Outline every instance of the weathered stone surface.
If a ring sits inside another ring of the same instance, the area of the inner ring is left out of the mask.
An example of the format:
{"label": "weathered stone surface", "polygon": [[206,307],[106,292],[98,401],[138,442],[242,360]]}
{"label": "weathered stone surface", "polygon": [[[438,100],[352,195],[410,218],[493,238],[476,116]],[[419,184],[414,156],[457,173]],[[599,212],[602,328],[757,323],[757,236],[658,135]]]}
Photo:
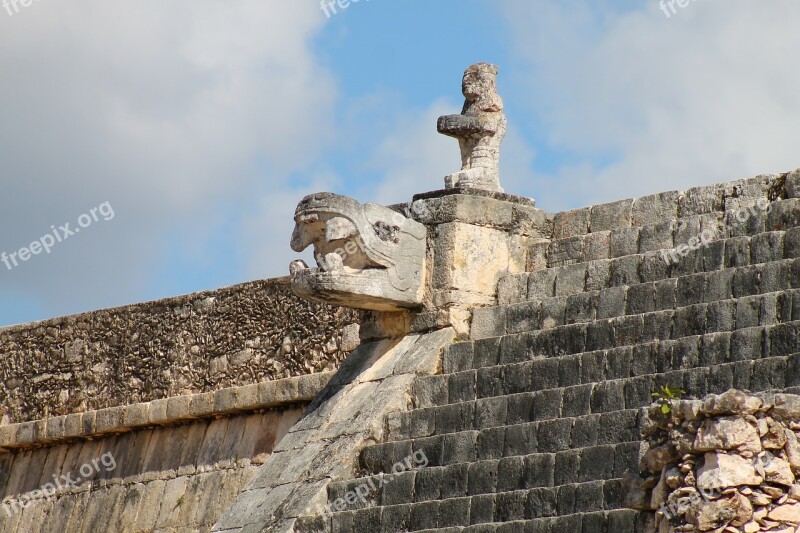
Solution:
{"label": "weathered stone surface", "polygon": [[[255,530],[317,512],[327,499],[327,487],[331,480],[351,479],[356,473],[358,453],[365,444],[379,442],[386,438],[387,419],[390,414],[408,411],[411,407],[411,394],[418,374],[427,374],[439,371],[444,347],[456,338],[453,328],[426,334],[365,344],[359,347],[313,403],[304,417],[290,432],[275,454],[268,458],[249,487],[214,526],[214,531],[248,527]],[[292,446],[292,436],[301,434],[301,438]]]}
{"label": "weathered stone surface", "polygon": [[800,504],[796,503],[780,505],[769,512],[768,517],[777,522],[788,522],[794,524],[800,524]]}
{"label": "weathered stone surface", "polygon": [[437,126],[438,132],[459,139],[462,162],[461,170],[447,177],[444,182],[447,188],[473,188],[502,192],[499,176],[500,146],[506,132],[507,120],[503,110],[503,103],[496,89],[496,79],[499,69],[496,65],[478,63],[467,68],[464,74],[462,88],[466,100],[461,114],[440,117]]}
{"label": "weathered stone surface", "polygon": [[[212,291],[0,329],[0,376],[13,387],[0,387],[0,399],[7,424],[57,416],[131,404],[143,404],[159,398],[208,392],[287,377],[335,369],[348,353],[342,346],[343,328],[357,321],[355,312],[303,301],[293,294],[288,278],[249,283]],[[212,371],[210,354],[233,355],[245,349],[252,350],[252,358],[236,367]],[[76,418],[72,417],[65,422],[65,433],[74,435]],[[203,339],[202,344],[192,339]]]}
{"label": "weathered stone surface", "polygon": [[632,209],[632,225],[635,227],[655,224],[676,219],[678,214],[678,201],[680,193],[677,191],[661,193],[635,199]]}
{"label": "weathered stone surface", "polygon": [[718,395],[711,395],[705,399],[703,410],[711,414],[753,414],[760,408],[763,403],[759,398],[749,395],[739,390],[729,390],[722,394]]}
{"label": "weathered stone surface", "polygon": [[705,458],[705,465],[698,470],[697,488],[706,490],[733,487],[744,485],[760,485],[765,480],[758,476],[752,463],[737,455],[730,455],[718,453],[706,453]]}
{"label": "weathered stone surface", "polygon": [[795,479],[788,462],[780,458],[775,457],[768,461],[766,465],[763,468],[763,474],[765,481],[779,485],[790,486],[794,483]]}
{"label": "weathered stone surface", "polygon": [[622,228],[627,228],[631,226],[631,214],[634,199],[628,199],[606,204],[601,204],[593,206],[591,210],[590,221],[590,231],[593,232],[612,230]]}
{"label": "weathered stone surface", "polygon": [[794,473],[800,472],[800,442],[798,442],[798,438],[792,430],[787,428],[784,430],[786,441],[785,449],[787,458]]}
{"label": "weathered stone surface", "polygon": [[[266,448],[271,448],[302,414],[295,406],[282,411],[238,415],[213,421],[199,420],[185,425],[147,429],[101,437],[91,442],[81,441],[6,455],[0,461],[0,483],[6,502],[33,497],[32,506],[8,504],[8,514],[0,510],[0,527],[4,531],[151,531],[168,528],[183,531],[207,531],[254,472],[249,463]],[[57,477],[67,475],[78,483],[77,487],[48,485]],[[51,501],[30,491],[49,486],[54,490]],[[242,438],[246,427],[253,429],[251,438]]]}
{"label": "weathered stone surface", "polygon": [[[553,239],[559,239],[583,235],[589,233],[589,225],[591,210],[589,207],[557,213],[553,218],[554,230]],[[605,234],[606,242],[606,247],[608,244],[608,238],[609,234]]]}
{"label": "weathered stone surface", "polygon": [[778,415],[786,419],[800,419],[800,396],[795,395],[777,394],[774,397],[773,412]]}
{"label": "weathered stone surface", "polygon": [[748,521],[752,516],[752,508],[749,502],[746,498],[737,495],[731,498],[727,498],[716,501],[706,502],[700,506],[695,516],[693,521],[699,531],[705,531],[714,530],[718,528],[723,528],[729,524],[735,523],[742,525]]}
{"label": "weathered stone surface", "polygon": [[745,419],[737,417],[724,417],[704,421],[697,433],[693,446],[694,450],[701,452],[716,450],[729,450],[742,447],[749,451],[757,453],[761,451],[761,443],[757,429]]}
{"label": "weathered stone surface", "polygon": [[362,204],[350,198],[330,193],[317,193],[306,197],[298,204],[295,216],[296,225],[291,242],[293,251],[301,252],[313,244],[318,269],[311,269],[296,262],[292,268],[292,286],[294,291],[303,298],[319,302],[377,311],[398,311],[408,308],[420,307],[423,299],[427,232],[425,226],[390,208],[370,203]]}

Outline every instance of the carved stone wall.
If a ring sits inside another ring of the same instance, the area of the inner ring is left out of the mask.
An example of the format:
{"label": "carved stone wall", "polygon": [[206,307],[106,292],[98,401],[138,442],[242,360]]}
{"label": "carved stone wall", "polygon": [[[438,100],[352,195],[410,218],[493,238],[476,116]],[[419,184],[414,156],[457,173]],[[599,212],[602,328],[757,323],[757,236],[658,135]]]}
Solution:
{"label": "carved stone wall", "polygon": [[0,413],[4,425],[48,417],[257,383],[265,381],[335,369],[358,341],[356,312],[300,300],[290,289],[288,279],[274,279],[243,284],[222,289],[0,329]]}
{"label": "carved stone wall", "polygon": [[800,445],[797,432],[800,428],[800,395],[764,393],[753,395],[735,389],[719,395],[710,395],[702,400],[660,401],[644,411],[642,418],[646,441],[640,464],[646,476],[640,484],[636,478],[631,479],[628,504],[635,508],[654,512],[654,519],[645,531],[669,533],[680,531],[716,531],[753,533],[767,531],[794,533],[800,524],[800,486],[794,476],[800,472]]}

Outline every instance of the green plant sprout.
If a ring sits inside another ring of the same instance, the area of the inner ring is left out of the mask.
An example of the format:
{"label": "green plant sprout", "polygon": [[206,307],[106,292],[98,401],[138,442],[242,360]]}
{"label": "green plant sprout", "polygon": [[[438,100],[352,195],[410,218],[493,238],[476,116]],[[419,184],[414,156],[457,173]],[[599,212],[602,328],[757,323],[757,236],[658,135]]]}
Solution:
{"label": "green plant sprout", "polygon": [[652,396],[657,399],[657,403],[661,403],[661,412],[665,415],[669,415],[672,411],[671,401],[676,399],[680,399],[681,395],[686,394],[685,390],[678,388],[672,388],[668,386],[661,386],[659,392],[652,393]]}

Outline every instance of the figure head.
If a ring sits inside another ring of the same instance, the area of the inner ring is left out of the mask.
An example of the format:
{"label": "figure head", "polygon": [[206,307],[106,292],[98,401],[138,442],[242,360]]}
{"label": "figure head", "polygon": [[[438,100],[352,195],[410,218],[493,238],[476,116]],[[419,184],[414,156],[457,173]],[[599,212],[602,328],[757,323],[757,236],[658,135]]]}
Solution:
{"label": "figure head", "polygon": [[495,65],[487,63],[477,63],[467,68],[464,74],[462,84],[462,91],[468,104],[476,102],[482,111],[500,111],[503,107],[503,103],[497,92],[496,85],[496,79],[500,69]]}

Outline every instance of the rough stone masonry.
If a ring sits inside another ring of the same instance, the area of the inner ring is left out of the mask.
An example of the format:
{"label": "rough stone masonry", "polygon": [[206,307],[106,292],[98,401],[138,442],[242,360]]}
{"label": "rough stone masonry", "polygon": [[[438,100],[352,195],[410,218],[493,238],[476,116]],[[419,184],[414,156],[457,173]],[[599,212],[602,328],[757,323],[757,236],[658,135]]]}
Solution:
{"label": "rough stone masonry", "polygon": [[[235,304],[204,317],[203,298],[174,314],[156,301],[147,328],[130,329],[130,317],[121,313],[94,343],[64,353],[68,365],[48,371],[47,383],[78,383],[101,359],[126,361],[116,374],[127,380],[118,406],[86,403],[84,412],[51,415],[56,385],[32,420],[0,426],[0,442],[11,476],[0,480],[6,497],[37,488],[51,474],[71,469],[111,448],[120,468],[52,501],[37,501],[1,525],[3,531],[96,531],[101,524],[113,531],[182,531],[331,533],[372,532],[522,533],[688,531],[702,523],[711,532],[782,531],[794,526],[792,439],[795,419],[778,411],[800,391],[800,170],[597,205],[551,215],[537,208],[533,200],[501,192],[497,163],[505,120],[495,84],[498,68],[481,63],[466,70],[462,87],[466,102],[462,115],[443,116],[436,128],[459,139],[463,169],[445,178],[445,189],[418,194],[404,204],[379,206],[324,192],[309,196],[298,204],[292,246],[296,251],[313,245],[317,266],[292,262],[290,284],[295,293],[313,303],[276,295],[292,311],[288,319],[247,304],[246,335],[237,336]],[[62,354],[57,329],[33,325],[12,330],[13,339],[26,339],[9,370],[24,376],[41,370],[42,353]],[[166,369],[154,364],[157,379],[186,375],[178,386],[160,385],[157,395],[143,395],[129,356],[102,347],[150,347],[175,355]],[[681,391],[680,425],[658,432],[642,413],[659,391]],[[693,491],[721,490],[709,507],[658,515],[653,506],[677,501]],[[677,446],[702,436],[691,452],[654,465],[651,451],[674,437]],[[753,413],[714,410],[732,397],[763,402]],[[230,333],[208,342],[205,329],[219,319]],[[107,311],[79,320],[82,337],[91,331]],[[676,261],[665,261],[663,250],[681,250]],[[179,372],[181,360],[191,363],[192,372]],[[23,413],[10,398],[6,412]],[[697,246],[700,234],[714,237]]]}

